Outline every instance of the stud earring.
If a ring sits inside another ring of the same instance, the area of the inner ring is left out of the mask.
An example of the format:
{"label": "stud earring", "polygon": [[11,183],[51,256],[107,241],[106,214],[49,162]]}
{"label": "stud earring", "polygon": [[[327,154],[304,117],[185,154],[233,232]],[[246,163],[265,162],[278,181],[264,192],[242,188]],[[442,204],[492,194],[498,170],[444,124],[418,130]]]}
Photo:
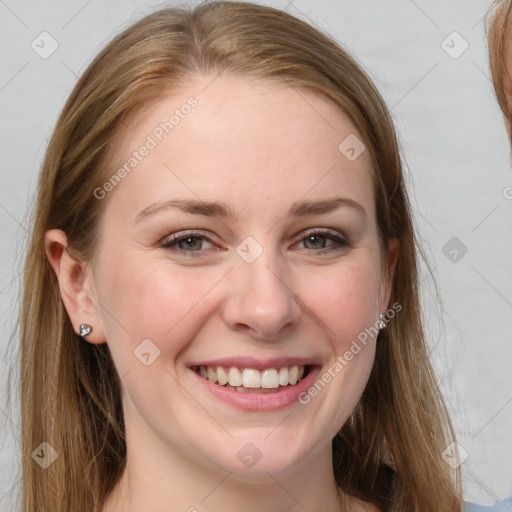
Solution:
{"label": "stud earring", "polygon": [[386,326],[385,317],[383,313],[380,313],[379,316],[378,328],[380,329],[384,329]]}
{"label": "stud earring", "polygon": [[84,323],[85,324],[81,324],[79,328],[79,336],[83,338],[83,339],[91,333],[93,329],[92,326]]}

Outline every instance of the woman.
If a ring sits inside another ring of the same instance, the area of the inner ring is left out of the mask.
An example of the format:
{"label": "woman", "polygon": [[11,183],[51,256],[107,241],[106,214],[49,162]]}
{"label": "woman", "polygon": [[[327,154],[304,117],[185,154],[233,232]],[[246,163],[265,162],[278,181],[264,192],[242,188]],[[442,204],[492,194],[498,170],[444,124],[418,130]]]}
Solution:
{"label": "woman", "polygon": [[380,95],[359,66],[330,38],[284,12],[247,3],[214,2],[190,10],[166,9],[146,17],[115,38],[96,58],[78,82],[57,123],[40,175],[31,244],[27,256],[21,330],[22,346],[23,510],[146,511],[217,510],[462,511],[459,465],[452,427],[428,357],[418,303],[417,251],[394,128]]}

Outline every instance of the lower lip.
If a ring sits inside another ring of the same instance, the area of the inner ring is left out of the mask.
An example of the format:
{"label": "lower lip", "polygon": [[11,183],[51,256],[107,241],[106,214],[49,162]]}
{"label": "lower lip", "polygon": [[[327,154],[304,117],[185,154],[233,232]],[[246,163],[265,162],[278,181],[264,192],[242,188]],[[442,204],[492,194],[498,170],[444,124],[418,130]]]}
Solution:
{"label": "lower lip", "polygon": [[254,412],[264,412],[280,410],[295,404],[300,404],[298,399],[299,395],[307,390],[315,380],[315,376],[319,373],[319,367],[315,366],[310,366],[308,375],[295,385],[286,387],[280,391],[271,393],[251,394],[242,392],[213,383],[202,377],[195,371],[191,369],[192,372],[203,386],[208,391],[225,402],[242,410]]}

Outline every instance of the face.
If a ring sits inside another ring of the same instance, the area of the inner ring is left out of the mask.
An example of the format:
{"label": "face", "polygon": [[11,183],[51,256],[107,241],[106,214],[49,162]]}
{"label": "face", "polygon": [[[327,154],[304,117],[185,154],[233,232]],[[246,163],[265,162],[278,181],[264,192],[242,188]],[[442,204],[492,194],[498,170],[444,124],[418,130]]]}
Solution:
{"label": "face", "polygon": [[347,419],[363,392],[373,363],[376,339],[370,334],[356,350],[353,342],[377,322],[379,313],[386,310],[390,287],[379,248],[369,151],[355,158],[337,147],[349,136],[358,135],[354,126],[333,103],[310,92],[274,84],[227,77],[204,77],[147,107],[128,123],[116,150],[112,171],[119,179],[97,191],[98,201],[105,201],[93,271],[94,288],[100,308],[101,326],[121,379],[127,436],[153,455],[207,469],[229,471],[240,478],[289,472],[320,459],[331,459],[331,439]]}

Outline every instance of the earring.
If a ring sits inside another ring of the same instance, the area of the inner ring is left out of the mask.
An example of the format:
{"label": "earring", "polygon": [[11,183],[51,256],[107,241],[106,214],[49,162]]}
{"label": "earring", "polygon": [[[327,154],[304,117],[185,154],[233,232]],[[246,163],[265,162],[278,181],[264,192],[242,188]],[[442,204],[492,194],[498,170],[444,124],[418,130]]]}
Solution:
{"label": "earring", "polygon": [[81,324],[79,328],[79,336],[83,338],[83,339],[91,333],[93,329],[92,326],[84,323],[85,324]]}
{"label": "earring", "polygon": [[379,316],[378,328],[380,329],[384,329],[386,326],[385,317],[383,313],[380,313]]}

